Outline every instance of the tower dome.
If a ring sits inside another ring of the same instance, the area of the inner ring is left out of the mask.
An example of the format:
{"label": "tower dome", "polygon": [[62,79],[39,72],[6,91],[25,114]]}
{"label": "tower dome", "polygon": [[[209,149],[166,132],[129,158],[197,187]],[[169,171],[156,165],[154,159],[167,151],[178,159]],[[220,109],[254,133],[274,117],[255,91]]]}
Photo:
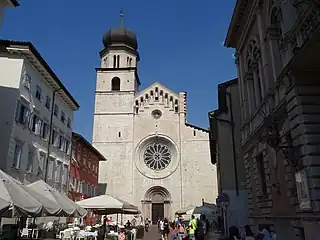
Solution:
{"label": "tower dome", "polygon": [[124,27],[123,22],[123,13],[121,9],[120,16],[120,27],[116,28],[112,28],[107,32],[103,35],[103,43],[105,48],[109,47],[113,44],[123,44],[128,46],[134,49],[135,50],[137,50],[138,46],[136,34],[132,31]]}
{"label": "tower dome", "polygon": [[137,50],[138,46],[137,42],[137,38],[135,33],[127,29],[122,26],[118,27],[120,28],[111,28],[108,32],[104,34],[103,39],[103,43],[105,48],[107,48],[113,44],[123,44],[127,45],[135,50]]}

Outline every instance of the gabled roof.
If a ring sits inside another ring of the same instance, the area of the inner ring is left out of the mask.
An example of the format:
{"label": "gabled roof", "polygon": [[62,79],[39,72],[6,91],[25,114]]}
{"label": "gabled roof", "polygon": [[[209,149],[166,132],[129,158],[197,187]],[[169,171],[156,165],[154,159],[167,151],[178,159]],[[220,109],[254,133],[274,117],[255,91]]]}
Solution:
{"label": "gabled roof", "polygon": [[155,82],[151,84],[151,85],[144,89],[139,92],[136,96],[136,98],[138,98],[151,91],[152,90],[154,90],[157,86],[160,92],[161,89],[162,90],[166,92],[171,94],[176,97],[179,98],[179,94],[176,93],[172,90],[166,87],[160,83],[159,82]]}
{"label": "gabled roof", "polygon": [[6,51],[10,53],[15,53],[20,54],[33,64],[38,71],[43,75],[49,85],[53,87],[54,90],[58,90],[60,89],[63,91],[59,91],[59,94],[64,101],[74,110],[78,110],[80,106],[79,105],[71,94],[63,84],[58,77],[36,49],[32,43],[23,41],[7,40],[0,40],[0,51]]}
{"label": "gabled roof", "polygon": [[72,138],[75,139],[79,139],[99,157],[99,161],[105,161],[107,160],[95,147],[80,134],[75,132],[72,132]]}

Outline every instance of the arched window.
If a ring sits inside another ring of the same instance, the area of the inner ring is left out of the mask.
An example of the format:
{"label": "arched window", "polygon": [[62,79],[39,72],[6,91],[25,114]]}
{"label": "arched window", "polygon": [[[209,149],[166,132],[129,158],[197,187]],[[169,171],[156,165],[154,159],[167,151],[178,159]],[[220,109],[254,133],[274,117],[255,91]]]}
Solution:
{"label": "arched window", "polygon": [[116,60],[116,55],[114,55],[113,58],[113,68],[116,68],[116,64],[117,58]]}
{"label": "arched window", "polygon": [[272,65],[273,79],[269,79],[270,83],[268,84],[272,84],[277,79],[279,75],[282,71],[284,65],[283,60],[284,60],[282,55],[283,53],[283,49],[281,49],[281,45],[280,43],[285,32],[284,29],[283,19],[282,15],[281,6],[277,1],[271,1],[269,8],[268,15],[269,32],[267,40],[267,44],[269,45],[269,49],[271,60]]}
{"label": "arched window", "polygon": [[120,91],[120,79],[119,77],[115,77],[112,79],[111,86],[111,90],[114,91]]}
{"label": "arched window", "polygon": [[117,68],[121,67],[120,66],[120,55],[117,55]]}

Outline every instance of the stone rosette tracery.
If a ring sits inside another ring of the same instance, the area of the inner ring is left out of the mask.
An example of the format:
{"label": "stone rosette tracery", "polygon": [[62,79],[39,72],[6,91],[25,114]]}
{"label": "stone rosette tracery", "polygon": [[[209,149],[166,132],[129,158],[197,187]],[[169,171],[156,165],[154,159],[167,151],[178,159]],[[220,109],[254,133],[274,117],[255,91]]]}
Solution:
{"label": "stone rosette tracery", "polygon": [[171,160],[171,151],[167,145],[160,143],[156,142],[151,144],[146,148],[146,149],[144,153],[144,161],[145,163],[150,169],[159,171],[164,169],[170,164]]}
{"label": "stone rosette tracery", "polygon": [[140,142],[136,148],[135,159],[135,164],[140,173],[149,178],[154,179],[158,179],[165,178],[169,176],[177,169],[179,162],[179,155],[177,146],[172,139],[166,136],[158,135],[153,135],[147,137]]}

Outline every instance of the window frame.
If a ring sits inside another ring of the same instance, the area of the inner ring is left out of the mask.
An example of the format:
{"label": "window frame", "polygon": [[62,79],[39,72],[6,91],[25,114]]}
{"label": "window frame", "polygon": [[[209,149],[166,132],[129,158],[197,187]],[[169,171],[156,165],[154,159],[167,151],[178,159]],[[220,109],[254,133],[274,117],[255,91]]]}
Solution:
{"label": "window frame", "polygon": [[[12,167],[16,169],[20,169],[21,165],[21,162],[23,151],[24,142],[18,139],[16,139],[15,142],[15,148],[13,158]],[[17,151],[17,147],[18,149],[18,154]]]}
{"label": "window frame", "polygon": [[42,90],[40,86],[41,85],[36,85],[36,89],[35,98],[39,101],[41,102],[42,98]]}

